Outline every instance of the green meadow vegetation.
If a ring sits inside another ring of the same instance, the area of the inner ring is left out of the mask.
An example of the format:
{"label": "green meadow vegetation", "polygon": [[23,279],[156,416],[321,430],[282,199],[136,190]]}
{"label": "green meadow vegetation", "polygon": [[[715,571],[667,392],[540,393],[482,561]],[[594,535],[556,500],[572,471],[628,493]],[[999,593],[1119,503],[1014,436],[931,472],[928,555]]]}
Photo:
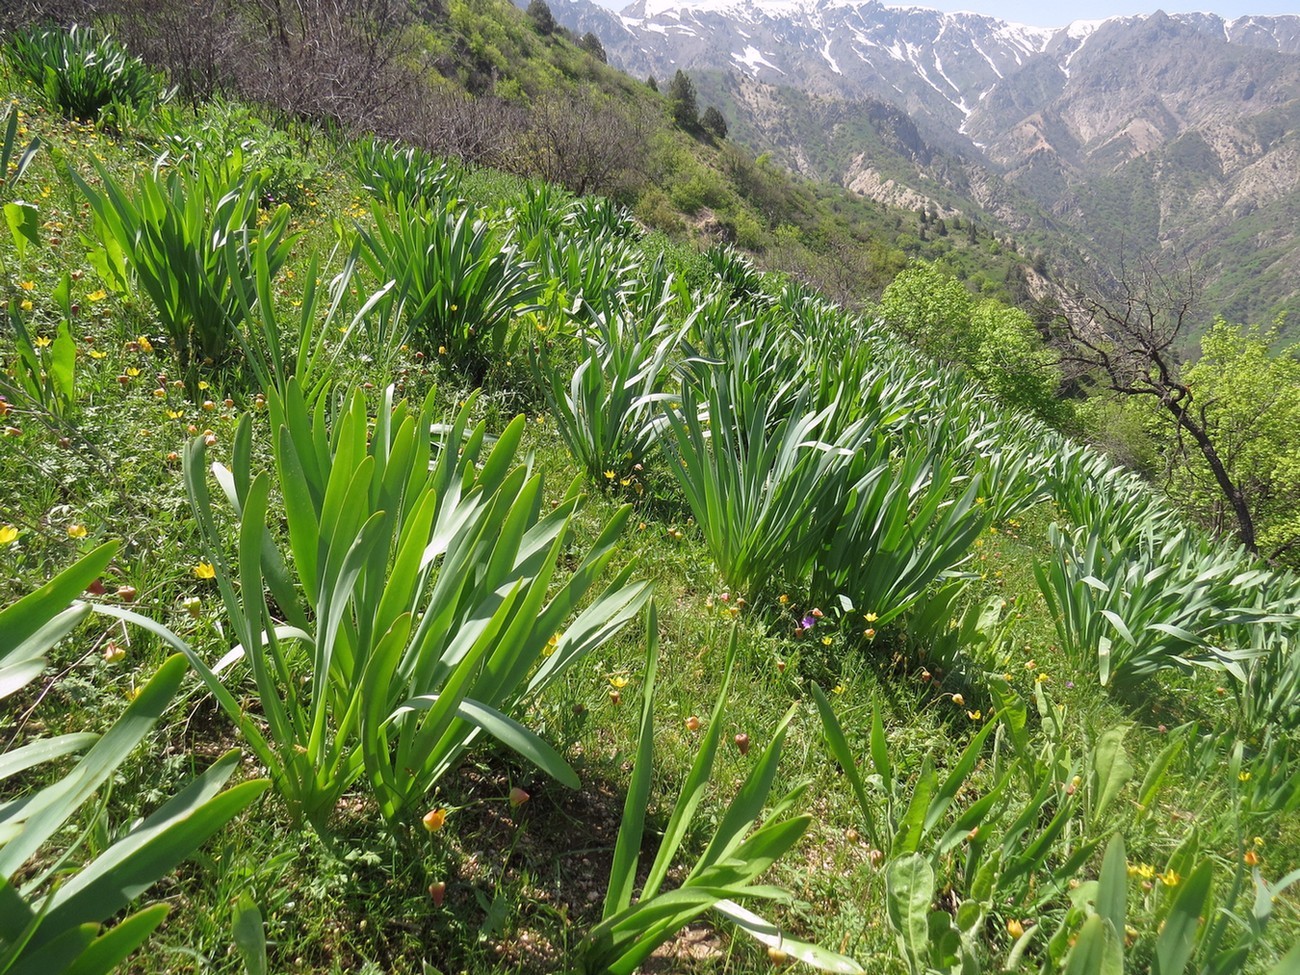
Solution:
{"label": "green meadow vegetation", "polygon": [[[0,65],[0,281],[5,323],[0,339],[0,972],[762,972],[787,966],[835,972],[1225,975],[1300,972],[1300,580],[1201,529],[1139,477],[1061,431],[1056,372],[1022,312],[962,289],[930,264],[902,271],[867,315],[722,243],[702,250],[623,205],[401,143],[313,130],[301,141],[252,107],[218,97],[169,103],[163,81],[99,32],[8,37]],[[1201,369],[1225,368],[1236,343],[1267,360],[1259,335],[1222,326]],[[954,314],[976,323],[960,348],[942,331]]]}

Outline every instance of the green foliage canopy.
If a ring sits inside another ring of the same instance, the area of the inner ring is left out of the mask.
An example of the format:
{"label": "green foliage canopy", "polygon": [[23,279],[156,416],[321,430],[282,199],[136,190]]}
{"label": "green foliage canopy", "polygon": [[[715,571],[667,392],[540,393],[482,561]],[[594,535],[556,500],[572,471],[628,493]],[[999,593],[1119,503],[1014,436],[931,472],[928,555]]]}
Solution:
{"label": "green foliage canopy", "polygon": [[[1201,340],[1201,358],[1185,372],[1185,379],[1230,471],[1242,483],[1253,506],[1261,554],[1278,558],[1290,565],[1300,564],[1300,344],[1272,352],[1279,336],[1281,322],[1268,329],[1229,323],[1219,318]],[[1217,522],[1231,517],[1203,457],[1196,451],[1176,450],[1172,444],[1167,452],[1173,478],[1172,493],[1199,514]]]}

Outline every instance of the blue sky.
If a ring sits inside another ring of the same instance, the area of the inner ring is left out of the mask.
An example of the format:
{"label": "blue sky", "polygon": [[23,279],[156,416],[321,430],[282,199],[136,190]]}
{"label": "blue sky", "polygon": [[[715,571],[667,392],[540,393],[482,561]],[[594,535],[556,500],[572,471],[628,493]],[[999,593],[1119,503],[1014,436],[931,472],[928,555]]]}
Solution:
{"label": "blue sky", "polygon": [[[1038,26],[1061,26],[1076,19],[1093,19],[1123,14],[1148,13],[1160,8],[1168,12],[1209,11],[1231,18],[1247,14],[1300,14],[1300,2],[1296,0],[1194,0],[1182,3],[1162,3],[1158,0],[1145,3],[1140,0],[1074,0],[1068,3],[1057,0],[936,0],[918,0],[917,4],[947,11],[971,10],[1008,20]],[[595,0],[602,5],[617,10],[627,5],[628,0]],[[885,0],[900,5],[909,0]]]}

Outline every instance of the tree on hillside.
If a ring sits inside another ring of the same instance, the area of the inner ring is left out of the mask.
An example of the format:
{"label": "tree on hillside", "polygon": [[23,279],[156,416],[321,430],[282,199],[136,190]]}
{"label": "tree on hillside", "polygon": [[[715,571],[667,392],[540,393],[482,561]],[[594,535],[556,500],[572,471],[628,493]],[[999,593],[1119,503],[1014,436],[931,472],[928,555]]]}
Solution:
{"label": "tree on hillside", "polygon": [[700,118],[700,126],[707,132],[719,140],[727,137],[728,127],[726,121],[720,110],[713,106],[709,106]]}
{"label": "tree on hillside", "polygon": [[1135,265],[1121,257],[1119,278],[1112,288],[1078,295],[1075,310],[1058,318],[1063,362],[1085,369],[1110,391],[1122,397],[1149,399],[1170,425],[1167,455],[1189,459],[1195,454],[1218,493],[1240,542],[1253,554],[1259,552],[1256,526],[1249,486],[1220,433],[1214,396],[1197,396],[1185,370],[1179,349],[1194,324],[1200,283],[1187,260],[1172,268],[1157,259],[1140,260]]}
{"label": "tree on hillside", "polygon": [[583,35],[577,45],[602,63],[607,63],[607,55],[602,43],[598,37],[592,32],[588,31]]}
{"label": "tree on hillside", "polygon": [[970,326],[975,300],[968,290],[948,272],[931,262],[917,262],[899,273],[882,294],[878,310],[885,321],[915,346],[943,361],[971,362],[976,352],[978,343]]}
{"label": "tree on hillside", "polygon": [[648,88],[655,92],[659,92],[659,87],[655,78],[652,74],[647,77],[646,84]]}
{"label": "tree on hillside", "polygon": [[698,127],[699,119],[696,91],[692,80],[679,68],[670,83],[667,94],[669,110],[674,121],[681,128],[691,130]]}
{"label": "tree on hillside", "polygon": [[[1199,420],[1211,438],[1229,476],[1244,493],[1256,528],[1259,552],[1272,562],[1300,567],[1300,345],[1273,352],[1279,336],[1279,326],[1268,329],[1230,324],[1220,318],[1201,339],[1199,360],[1183,372]],[[1171,494],[1218,531],[1232,526],[1233,513],[1203,453],[1174,438],[1166,457],[1167,475]]]}
{"label": "tree on hillside", "polygon": [[987,389],[1005,403],[1038,416],[1057,428],[1067,427],[1072,421],[1072,405],[1060,396],[1062,376],[1057,352],[1045,346],[1031,316],[1024,311],[988,297],[976,304],[971,315],[970,327],[976,347],[969,365]]}
{"label": "tree on hillside", "polygon": [[526,13],[538,33],[544,36],[549,36],[555,32],[556,24],[550,6],[543,0],[530,0]]}
{"label": "tree on hillside", "polygon": [[536,98],[529,114],[529,127],[523,142],[525,157],[531,169],[546,180],[564,185],[579,194],[594,192],[616,194],[640,182],[647,153],[646,145],[652,125],[646,115],[635,106],[623,107],[592,87],[569,92],[549,92]]}
{"label": "tree on hillside", "polygon": [[1034,414],[1056,427],[1068,424],[1071,408],[1058,397],[1061,378],[1057,353],[1045,347],[1029,314],[991,298],[978,301],[959,280],[935,263],[919,262],[901,271],[883,292],[878,309],[883,319],[916,346],[938,360],[965,365],[984,388],[1005,403]]}

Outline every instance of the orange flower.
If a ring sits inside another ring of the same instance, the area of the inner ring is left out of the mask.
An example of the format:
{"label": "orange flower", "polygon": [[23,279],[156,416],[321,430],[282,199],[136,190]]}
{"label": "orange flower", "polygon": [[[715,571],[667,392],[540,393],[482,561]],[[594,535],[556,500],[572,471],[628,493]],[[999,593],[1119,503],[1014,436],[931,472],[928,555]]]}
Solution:
{"label": "orange flower", "polygon": [[440,831],[445,824],[447,813],[445,809],[439,808],[428,811],[423,817],[422,822],[424,827],[428,832],[432,833]]}

